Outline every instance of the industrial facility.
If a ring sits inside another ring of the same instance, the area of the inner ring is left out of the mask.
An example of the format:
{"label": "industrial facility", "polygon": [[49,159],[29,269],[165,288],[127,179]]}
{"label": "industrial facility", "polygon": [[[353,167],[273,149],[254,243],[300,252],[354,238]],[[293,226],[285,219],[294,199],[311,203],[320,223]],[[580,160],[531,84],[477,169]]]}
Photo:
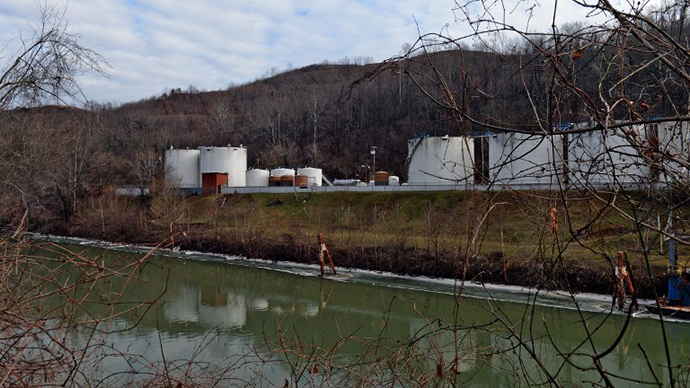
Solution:
{"label": "industrial facility", "polygon": [[[568,124],[560,129],[575,130],[562,134],[557,131],[553,134],[493,133],[489,132],[475,133],[468,136],[420,136],[408,141],[408,182],[400,184],[400,178],[385,171],[374,171],[366,181],[354,179],[338,179],[331,181],[325,176],[320,168],[308,167],[297,168],[281,167],[270,169],[247,169],[247,149],[242,146],[211,147],[203,146],[193,149],[167,149],[165,155],[166,186],[178,188],[190,194],[210,194],[261,192],[290,192],[300,188],[315,191],[386,191],[455,190],[487,185],[493,188],[511,187],[517,189],[550,189],[579,186],[610,187],[617,185],[640,187],[655,182],[665,182],[676,179],[687,179],[688,172],[683,166],[689,159],[690,132],[686,124],[668,123],[576,132],[587,125]],[[657,165],[646,154],[674,155]]]}

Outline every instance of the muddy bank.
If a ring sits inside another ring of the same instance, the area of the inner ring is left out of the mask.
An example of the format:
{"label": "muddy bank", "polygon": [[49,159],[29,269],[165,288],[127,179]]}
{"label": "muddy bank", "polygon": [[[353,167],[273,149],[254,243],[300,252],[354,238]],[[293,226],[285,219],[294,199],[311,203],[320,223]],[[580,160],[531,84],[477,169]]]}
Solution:
{"label": "muddy bank", "polygon": [[[586,266],[574,261],[559,262],[546,259],[535,259],[519,261],[505,260],[500,252],[470,257],[465,262],[465,257],[444,252],[436,255],[426,253],[422,250],[405,248],[385,247],[348,249],[329,243],[329,249],[337,268],[353,268],[394,273],[401,275],[456,279],[465,279],[469,281],[521,286],[551,290],[566,290],[602,294],[611,294],[614,279],[613,268],[606,270],[599,267]],[[280,262],[284,261],[308,264],[319,264],[317,242],[305,243],[302,237],[285,233],[278,239],[265,239],[259,236],[235,239],[228,236],[206,237],[202,231],[179,234],[174,242],[179,249],[265,259]],[[113,239],[98,233],[91,233],[81,230],[71,233],[67,228],[49,230],[51,234],[90,239],[98,239],[120,243],[143,244],[155,244],[161,241],[160,234],[150,233],[131,234],[126,232]],[[650,277],[645,274],[641,264],[633,267],[633,276],[641,298],[655,298]],[[666,282],[664,276],[659,275],[653,278],[660,296],[666,293]]]}
{"label": "muddy bank", "polygon": [[[614,279],[611,271],[588,267],[573,262],[560,264],[546,260],[504,261],[499,251],[487,256],[470,257],[465,268],[465,258],[446,253],[437,257],[409,249],[398,249],[387,247],[356,249],[343,249],[333,245],[328,246],[337,268],[352,268],[395,273],[400,275],[458,279],[464,278],[469,281],[522,286],[552,290],[567,290],[610,295]],[[281,241],[216,239],[202,238],[181,238],[177,242],[181,249],[234,255],[271,260],[276,262],[285,261],[309,264],[318,264],[318,248],[316,244],[309,245],[301,244],[287,236]],[[640,298],[654,298],[649,278],[638,270],[634,274]],[[660,276],[655,279],[657,291],[665,292],[665,279]]]}

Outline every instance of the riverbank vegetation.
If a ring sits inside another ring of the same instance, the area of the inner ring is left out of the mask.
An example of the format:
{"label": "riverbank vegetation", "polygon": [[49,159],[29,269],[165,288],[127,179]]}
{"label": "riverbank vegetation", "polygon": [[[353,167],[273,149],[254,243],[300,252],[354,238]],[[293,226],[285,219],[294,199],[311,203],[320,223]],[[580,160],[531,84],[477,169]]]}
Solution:
{"label": "riverbank vegetation", "polygon": [[[167,237],[171,230],[182,233],[177,242],[182,249],[208,251],[281,261],[317,263],[317,235],[322,233],[337,266],[369,269],[403,274],[453,278],[545,288],[609,293],[612,287],[617,251],[625,251],[643,296],[651,296],[651,282],[644,265],[645,256],[640,247],[637,223],[622,216],[633,207],[647,207],[644,222],[656,223],[665,209],[651,207],[656,202],[650,193],[637,193],[626,198],[610,193],[599,193],[597,198],[579,192],[557,193],[537,191],[377,193],[354,193],[342,192],[311,194],[305,191],[288,194],[241,194],[184,198],[171,191],[162,191],[149,200],[122,197],[93,202],[89,211],[72,222],[46,232],[131,243],[151,243]],[[644,231],[645,244],[653,249],[647,252],[658,288],[664,288],[661,281],[667,266],[666,245],[661,234]],[[551,210],[557,208],[557,232],[552,232]],[[679,233],[687,226],[679,224]]]}

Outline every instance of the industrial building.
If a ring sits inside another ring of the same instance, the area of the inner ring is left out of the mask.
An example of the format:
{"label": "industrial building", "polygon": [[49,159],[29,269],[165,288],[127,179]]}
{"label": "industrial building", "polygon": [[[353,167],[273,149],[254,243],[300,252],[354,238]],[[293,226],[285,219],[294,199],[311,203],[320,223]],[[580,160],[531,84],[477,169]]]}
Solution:
{"label": "industrial building", "polygon": [[[508,187],[516,189],[558,189],[568,187],[641,187],[656,183],[689,178],[686,166],[690,158],[690,132],[686,123],[664,123],[562,134],[557,132],[552,135],[483,132],[465,136],[420,136],[408,141],[408,181],[401,185],[399,178],[384,171],[374,171],[372,182],[363,182],[351,179],[334,181],[335,186],[324,176],[321,169],[312,167],[261,169],[247,169],[247,151],[245,147],[199,147],[195,149],[170,149],[165,152],[166,185],[194,194],[204,194],[266,192],[288,192],[306,188],[314,192],[341,191],[389,191],[454,190],[469,189],[477,186],[498,189]],[[588,124],[570,124],[561,129],[587,128]]]}

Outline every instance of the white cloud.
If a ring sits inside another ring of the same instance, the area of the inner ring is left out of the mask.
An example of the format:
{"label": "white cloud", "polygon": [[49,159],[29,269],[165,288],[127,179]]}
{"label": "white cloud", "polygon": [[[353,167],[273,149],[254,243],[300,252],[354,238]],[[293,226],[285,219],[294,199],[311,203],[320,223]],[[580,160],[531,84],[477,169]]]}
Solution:
{"label": "white cloud", "polygon": [[[284,68],[289,64],[298,67],[327,60],[334,61],[344,57],[366,56],[381,60],[398,54],[403,43],[416,41],[418,21],[421,32],[439,32],[448,24],[450,33],[457,36],[469,31],[467,24],[454,24],[454,1],[402,0],[263,0],[241,1],[199,0],[70,0],[67,4],[72,28],[83,37],[83,44],[94,49],[104,56],[112,67],[109,80],[86,75],[83,84],[87,97],[94,100],[124,102],[148,97],[159,93],[166,87],[185,87],[191,84],[210,90],[224,88],[230,83],[248,82],[265,73],[273,66]],[[5,43],[17,36],[19,30],[28,35],[28,25],[37,19],[37,4],[30,0],[20,0],[0,6],[0,39]],[[545,1],[538,7],[530,25],[536,28],[550,27],[553,3]],[[561,13],[557,23],[583,18],[585,13],[572,3],[560,2]],[[526,24],[526,3],[512,0],[517,9],[507,15],[519,25]],[[5,54],[13,52],[11,41]]]}

